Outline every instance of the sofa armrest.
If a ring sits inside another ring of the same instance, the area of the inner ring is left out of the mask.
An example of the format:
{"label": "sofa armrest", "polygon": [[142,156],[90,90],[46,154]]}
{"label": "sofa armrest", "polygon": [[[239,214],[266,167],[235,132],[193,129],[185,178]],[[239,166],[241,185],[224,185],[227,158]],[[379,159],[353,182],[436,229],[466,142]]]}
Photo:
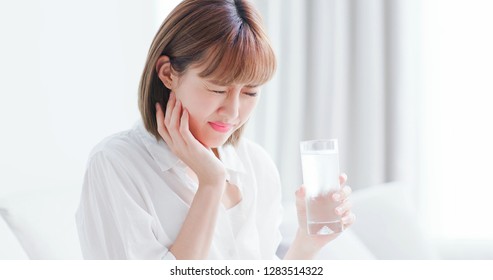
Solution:
{"label": "sofa armrest", "polygon": [[79,189],[61,188],[53,188],[49,189],[26,191],[10,194],[0,198],[0,214],[7,224],[27,255],[31,259],[81,259],[82,256],[79,244],[74,215],[79,199]]}
{"label": "sofa armrest", "polygon": [[[0,217],[0,260],[27,260],[28,258],[25,252],[17,239],[9,227],[1,216]],[[0,212],[4,211],[0,207]]]}

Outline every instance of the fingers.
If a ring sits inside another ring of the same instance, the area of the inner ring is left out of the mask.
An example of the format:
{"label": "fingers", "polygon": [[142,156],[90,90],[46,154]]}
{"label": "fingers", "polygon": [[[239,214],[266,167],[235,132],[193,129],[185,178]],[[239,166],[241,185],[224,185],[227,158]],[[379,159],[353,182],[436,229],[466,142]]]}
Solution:
{"label": "fingers", "polygon": [[341,187],[342,187],[340,191],[336,192],[332,195],[333,200],[337,202],[341,202],[341,204],[337,207],[334,210],[336,214],[342,216],[342,221],[345,227],[348,227],[352,225],[356,219],[355,214],[351,212],[352,204],[349,200],[349,196],[351,195],[352,191],[351,187],[344,184],[347,182],[347,175],[344,173],[342,173],[339,178]]}
{"label": "fingers", "polygon": [[188,141],[188,143],[194,139],[194,137],[191,132],[189,128],[189,113],[187,109],[183,109],[183,111],[180,122],[180,132],[187,143]]}
{"label": "fingers", "polygon": [[158,130],[160,134],[166,142],[170,145],[174,147],[180,147],[186,145],[186,141],[184,141],[183,135],[183,131],[188,131],[188,114],[184,115],[184,110],[180,101],[181,100],[177,100],[175,94],[171,91],[166,108],[166,112],[162,111],[160,106],[156,105],[157,110],[156,113],[156,117],[158,124]]}
{"label": "fingers", "polygon": [[346,185],[347,186],[344,186],[341,192],[342,200],[343,200],[349,197],[352,192],[352,191],[351,187]]}
{"label": "fingers", "polygon": [[168,131],[171,132],[178,131],[180,126],[180,122],[182,110],[181,102],[177,99],[175,103],[174,101],[174,105],[172,108],[169,119],[167,125]]}
{"label": "fingers", "polygon": [[296,203],[297,209],[305,208],[305,203],[306,190],[304,186],[302,185],[295,193],[296,199]]}
{"label": "fingers", "polygon": [[165,119],[164,114],[159,103],[156,103],[156,119],[158,132],[166,143],[171,144],[171,138],[168,132],[164,122]]}
{"label": "fingers", "polygon": [[[338,198],[334,200],[337,201],[342,201],[342,202],[339,206],[335,208],[335,213],[343,217],[341,219],[345,229],[351,226],[354,222],[356,218],[355,214],[351,212],[352,204],[350,200],[349,199],[350,194],[352,193],[352,189],[348,186],[344,186],[340,191],[335,193],[332,198]],[[346,177],[343,179],[347,179],[347,176],[343,176]]]}
{"label": "fingers", "polygon": [[174,93],[170,93],[168,101],[166,108],[166,113],[165,118],[167,127],[169,124],[169,120],[170,122],[171,118],[172,111],[175,106],[176,98]]}
{"label": "fingers", "polygon": [[303,185],[295,192],[296,202],[296,206],[298,217],[299,224],[306,224],[306,200],[305,202],[306,191],[305,187]]}
{"label": "fingers", "polygon": [[336,192],[332,195],[333,200],[337,202],[342,201],[343,201],[349,197],[352,192],[352,191],[351,187],[346,185],[340,191]]}
{"label": "fingers", "polygon": [[156,102],[156,119],[159,133],[166,143],[171,146],[182,146],[184,143],[181,131],[188,130],[188,113],[185,117],[182,113],[183,112],[181,102],[177,100],[174,93],[172,92],[169,97],[165,112],[163,112],[160,104]]}
{"label": "fingers", "polygon": [[[345,184],[347,181],[347,174],[343,173],[341,173],[341,175],[339,177],[339,182],[341,187],[344,188]],[[337,192],[332,195],[334,201],[341,201],[346,198],[343,197],[345,196],[340,196],[342,195],[338,192]]]}
{"label": "fingers", "polygon": [[299,198],[304,198],[306,193],[306,187],[303,185],[301,185],[299,189],[295,192],[296,197]]}
{"label": "fingers", "polygon": [[347,174],[343,173],[341,173],[341,175],[339,177],[339,181],[341,186],[345,184],[347,180]]}
{"label": "fingers", "polygon": [[161,105],[158,103],[155,104],[156,110],[156,120],[159,133],[161,129],[162,130],[164,123],[164,115],[162,110],[161,109]]}
{"label": "fingers", "polygon": [[341,216],[345,213],[349,211],[351,209],[352,205],[352,203],[348,200],[347,200],[342,203],[342,204],[335,208],[336,215],[337,214]]}
{"label": "fingers", "polygon": [[342,218],[342,223],[343,223],[345,228],[349,227],[350,226],[355,222],[356,218],[355,214],[351,212],[347,212]]}

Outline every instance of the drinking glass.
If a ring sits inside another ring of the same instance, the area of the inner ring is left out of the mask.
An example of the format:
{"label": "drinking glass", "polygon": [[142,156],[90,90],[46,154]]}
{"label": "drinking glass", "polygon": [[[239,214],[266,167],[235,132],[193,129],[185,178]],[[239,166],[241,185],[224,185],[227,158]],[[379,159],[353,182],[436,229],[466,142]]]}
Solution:
{"label": "drinking glass", "polygon": [[335,208],[341,204],[332,199],[333,193],[340,190],[339,175],[339,162],[338,143],[337,139],[321,139],[319,140],[301,141],[300,146],[303,180],[306,191],[306,208],[308,233],[314,235],[326,235],[341,232],[343,228],[341,217],[335,212]]}

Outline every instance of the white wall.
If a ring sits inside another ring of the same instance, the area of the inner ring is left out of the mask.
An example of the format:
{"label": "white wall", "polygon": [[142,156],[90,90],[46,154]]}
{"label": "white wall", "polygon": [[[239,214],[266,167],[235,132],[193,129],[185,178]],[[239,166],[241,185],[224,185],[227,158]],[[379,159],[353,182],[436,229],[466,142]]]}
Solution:
{"label": "white wall", "polygon": [[493,51],[492,20],[493,2],[478,0],[468,1],[459,1],[433,0],[423,5],[423,63],[422,126],[424,134],[422,141],[422,173],[423,180],[422,189],[423,215],[430,235],[449,245],[448,251],[464,252],[458,256],[468,256],[465,247],[479,252],[479,244],[490,250],[490,259],[493,255],[493,221],[491,217],[493,210],[491,199],[493,195],[493,180],[491,176],[491,160],[493,156],[493,132],[491,124],[493,103],[492,99],[493,85],[491,78],[493,71]]}
{"label": "white wall", "polygon": [[178,1],[119,1],[115,0],[99,1],[95,0],[77,1],[49,0],[41,1],[0,1],[0,62],[0,125],[1,129],[0,146],[0,196],[13,191],[54,186],[81,187],[87,155],[95,144],[112,133],[129,128],[139,117],[137,106],[137,87],[150,43],[154,35],[165,16]]}

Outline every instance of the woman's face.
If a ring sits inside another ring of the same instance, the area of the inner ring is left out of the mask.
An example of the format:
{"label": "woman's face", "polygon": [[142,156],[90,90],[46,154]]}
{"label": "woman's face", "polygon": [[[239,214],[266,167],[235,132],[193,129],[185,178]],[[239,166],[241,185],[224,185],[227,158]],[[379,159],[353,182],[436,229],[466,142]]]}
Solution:
{"label": "woman's face", "polygon": [[250,115],[257,103],[260,87],[256,85],[220,85],[213,81],[198,75],[201,69],[193,68],[189,68],[184,75],[179,77],[172,90],[175,94],[177,99],[180,100],[184,108],[188,110],[190,118],[189,124],[190,130],[197,140],[210,149],[223,145],[235,130],[242,126],[248,119]]}

